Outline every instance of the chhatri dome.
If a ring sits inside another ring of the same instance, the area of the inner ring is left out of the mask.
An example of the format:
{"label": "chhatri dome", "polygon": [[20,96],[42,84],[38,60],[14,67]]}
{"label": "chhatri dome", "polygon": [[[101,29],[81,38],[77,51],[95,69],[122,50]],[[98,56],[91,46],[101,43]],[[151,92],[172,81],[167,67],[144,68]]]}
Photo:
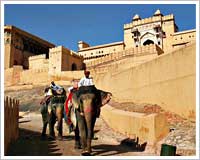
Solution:
{"label": "chhatri dome", "polygon": [[158,8],[154,14],[154,16],[157,16],[162,15],[159,9]]}
{"label": "chhatri dome", "polygon": [[132,21],[136,21],[141,19],[139,15],[137,13],[132,19]]}

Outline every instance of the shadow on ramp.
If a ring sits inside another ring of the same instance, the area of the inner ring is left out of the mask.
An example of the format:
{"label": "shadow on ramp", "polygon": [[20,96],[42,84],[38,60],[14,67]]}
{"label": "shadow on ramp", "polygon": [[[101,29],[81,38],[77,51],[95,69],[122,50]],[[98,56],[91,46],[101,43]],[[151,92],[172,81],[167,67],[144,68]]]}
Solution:
{"label": "shadow on ramp", "polygon": [[19,132],[19,137],[17,141],[11,144],[10,143],[10,147],[6,156],[61,156],[62,154],[56,143],[56,141],[41,140],[41,133],[25,129],[21,129],[20,127]]}
{"label": "shadow on ramp", "polygon": [[146,142],[142,144],[137,143],[139,142],[139,138],[138,137],[135,141],[135,139],[131,139],[127,138],[127,139],[122,140],[120,144],[118,145],[112,145],[104,144],[96,145],[91,148],[93,148],[93,152],[92,155],[95,156],[101,155],[106,156],[111,156],[124,153],[129,152],[141,152],[145,151],[145,150],[147,143],[148,142]]}

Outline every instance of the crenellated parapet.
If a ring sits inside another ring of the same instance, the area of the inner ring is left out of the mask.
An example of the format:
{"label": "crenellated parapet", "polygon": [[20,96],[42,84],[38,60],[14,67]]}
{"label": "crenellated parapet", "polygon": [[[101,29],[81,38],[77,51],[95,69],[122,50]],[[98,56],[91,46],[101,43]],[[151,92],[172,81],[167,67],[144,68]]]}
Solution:
{"label": "crenellated parapet", "polygon": [[46,59],[46,54],[42,54],[40,55],[30,56],[29,59],[30,60],[45,59]]}
{"label": "crenellated parapet", "polygon": [[130,22],[132,23],[124,24],[124,29],[129,29],[134,27],[135,26],[143,25],[151,23],[153,23],[161,21],[167,21],[172,20],[174,19],[174,15],[172,14],[164,16],[158,16],[141,19],[140,19],[136,21]]}
{"label": "crenellated parapet", "polygon": [[42,55],[30,56],[28,60],[29,60],[29,69],[32,70],[44,70],[42,69],[48,70],[49,62],[50,61],[46,58],[46,54],[40,54]]}
{"label": "crenellated parapet", "polygon": [[163,53],[163,52],[160,48],[160,47],[154,44],[149,44],[151,45],[141,46],[137,47],[114,53],[112,53],[103,57],[96,59],[87,63],[86,64],[88,68],[95,67],[93,66],[101,65],[106,63],[110,63],[116,61],[126,58],[130,56],[134,56],[137,57],[147,55],[156,54],[158,55]]}

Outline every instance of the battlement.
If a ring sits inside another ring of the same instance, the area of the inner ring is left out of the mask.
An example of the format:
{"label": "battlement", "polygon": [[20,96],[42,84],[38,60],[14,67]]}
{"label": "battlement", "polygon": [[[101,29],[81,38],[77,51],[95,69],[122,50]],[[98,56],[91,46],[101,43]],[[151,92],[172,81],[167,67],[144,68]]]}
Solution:
{"label": "battlement", "polygon": [[58,46],[54,48],[52,48],[48,51],[52,52],[50,53],[63,51],[65,52],[69,52],[71,51],[63,46]]}
{"label": "battlement", "polygon": [[72,50],[68,50],[70,49],[63,47],[65,46],[57,46],[59,47],[51,48],[50,51],[51,55],[53,53],[54,54],[59,53],[63,52],[61,53],[70,54],[72,56],[79,58],[84,58],[82,56],[78,55],[78,53]]}
{"label": "battlement", "polygon": [[91,67],[99,65],[104,63],[108,63],[110,62],[119,60],[129,56],[140,56],[152,54],[162,54],[162,50],[156,45],[154,44],[150,44],[150,45],[135,47],[137,48],[133,48],[118,52],[114,53],[112,53],[104,57],[99,58],[95,60],[87,62],[87,67]]}
{"label": "battlement", "polygon": [[164,16],[155,16],[147,18],[142,19],[140,20],[134,21],[130,23],[126,24],[124,24],[124,29],[129,29],[135,26],[143,25],[146,24],[155,22],[160,21],[165,21],[172,20],[174,19],[174,15],[172,14]]}
{"label": "battlement", "polygon": [[40,54],[42,55],[31,56],[30,55],[29,60],[35,60],[42,59],[46,59],[46,54]]}
{"label": "battlement", "polygon": [[82,58],[83,60],[83,56],[80,55],[76,52],[72,50],[70,50],[70,54],[73,56],[78,58]]}
{"label": "battlement", "polygon": [[174,15],[172,14],[164,16],[162,18],[163,21],[172,20],[174,19]]}

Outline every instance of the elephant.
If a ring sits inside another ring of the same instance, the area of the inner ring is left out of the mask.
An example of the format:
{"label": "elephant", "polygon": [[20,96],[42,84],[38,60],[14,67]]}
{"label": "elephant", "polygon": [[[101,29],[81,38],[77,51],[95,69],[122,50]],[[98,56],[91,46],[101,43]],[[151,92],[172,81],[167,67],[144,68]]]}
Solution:
{"label": "elephant", "polygon": [[[79,135],[76,135],[80,133],[80,140],[82,149],[82,155],[90,155],[91,151],[91,144],[92,138],[94,134],[94,128],[96,120],[100,115],[100,113],[101,107],[110,101],[112,95],[110,92],[106,92],[101,90],[97,90],[95,86],[83,86],[78,89],[80,90],[75,91],[72,97],[72,103],[74,108],[75,106],[75,111],[77,120],[77,124],[79,132],[78,133],[75,129],[75,137],[77,141],[79,136]],[[76,140],[75,145],[79,144]]]}
{"label": "elephant", "polygon": [[57,127],[58,133],[58,139],[61,140],[62,140],[63,127],[63,123],[62,119],[63,117],[64,103],[66,99],[66,92],[63,87],[60,91],[55,91],[53,92],[53,96],[51,97],[50,102],[48,106],[48,115],[49,131],[49,139],[55,139],[54,125],[55,125],[57,118],[57,123],[58,123]]}

